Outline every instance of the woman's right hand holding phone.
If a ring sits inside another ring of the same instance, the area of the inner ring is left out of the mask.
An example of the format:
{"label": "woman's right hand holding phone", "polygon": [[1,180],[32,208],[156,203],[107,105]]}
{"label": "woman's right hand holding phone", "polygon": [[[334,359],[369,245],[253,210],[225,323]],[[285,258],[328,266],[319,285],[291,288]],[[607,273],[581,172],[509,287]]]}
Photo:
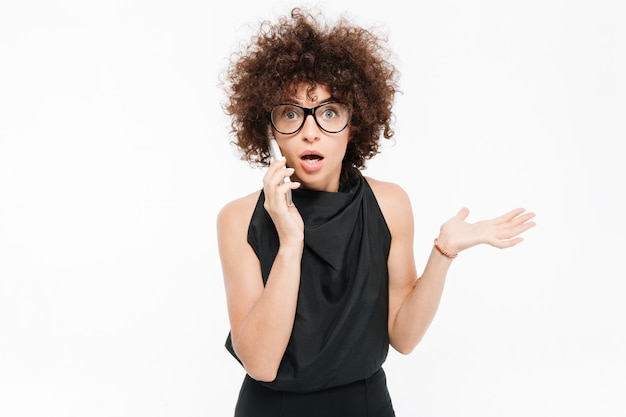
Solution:
{"label": "woman's right hand holding phone", "polygon": [[301,183],[288,181],[283,180],[293,174],[294,168],[286,168],[286,160],[284,159],[272,159],[269,167],[264,176],[263,181],[265,198],[264,207],[272,219],[274,223],[278,233],[281,245],[289,242],[301,244],[304,238],[304,224],[299,212],[294,205],[289,206],[287,203],[287,195],[288,191],[299,188]]}

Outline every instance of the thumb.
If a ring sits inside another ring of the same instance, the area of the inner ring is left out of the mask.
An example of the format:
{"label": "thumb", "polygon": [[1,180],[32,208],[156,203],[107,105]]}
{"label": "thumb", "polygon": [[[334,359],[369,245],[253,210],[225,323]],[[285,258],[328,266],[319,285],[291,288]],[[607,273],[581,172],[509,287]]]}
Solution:
{"label": "thumb", "polygon": [[469,209],[466,207],[464,207],[460,209],[456,216],[457,217],[461,220],[463,220],[463,221],[467,218],[469,214]]}

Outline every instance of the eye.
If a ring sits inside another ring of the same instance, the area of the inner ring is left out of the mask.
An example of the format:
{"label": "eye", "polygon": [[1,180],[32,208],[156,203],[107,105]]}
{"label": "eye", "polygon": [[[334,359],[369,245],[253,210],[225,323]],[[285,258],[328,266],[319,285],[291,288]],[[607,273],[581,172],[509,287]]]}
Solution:
{"label": "eye", "polygon": [[323,113],[323,117],[326,119],[330,119],[336,117],[336,111],[333,109],[326,108]]}
{"label": "eye", "polygon": [[290,106],[284,106],[282,109],[281,114],[281,118],[292,121],[292,120],[296,120],[301,117],[301,110],[296,107]]}
{"label": "eye", "polygon": [[339,116],[339,110],[336,105],[332,104],[328,104],[326,105],[320,109],[321,111],[321,117],[325,119],[331,119],[335,118]]}

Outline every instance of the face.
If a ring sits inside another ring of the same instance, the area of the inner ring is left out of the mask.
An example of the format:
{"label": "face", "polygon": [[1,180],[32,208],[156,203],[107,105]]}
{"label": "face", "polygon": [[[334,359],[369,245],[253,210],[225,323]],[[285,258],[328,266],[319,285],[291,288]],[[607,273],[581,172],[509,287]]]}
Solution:
{"label": "face", "polygon": [[[296,169],[291,179],[300,182],[303,188],[333,192],[338,191],[343,158],[349,141],[349,126],[337,133],[329,133],[321,129],[316,123],[312,115],[307,115],[304,124],[301,129],[294,133],[289,135],[282,134],[274,130],[274,134],[283,155],[287,161],[287,166]],[[314,90],[308,91],[308,84],[303,84],[298,87],[296,95],[285,103],[296,104],[308,108],[314,107],[331,99],[328,89],[319,84]]]}

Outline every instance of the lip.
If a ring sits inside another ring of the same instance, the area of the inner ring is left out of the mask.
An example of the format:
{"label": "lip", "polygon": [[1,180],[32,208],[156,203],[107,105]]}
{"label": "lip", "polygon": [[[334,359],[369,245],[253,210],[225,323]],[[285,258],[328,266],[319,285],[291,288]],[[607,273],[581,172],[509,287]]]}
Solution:
{"label": "lip", "polygon": [[[304,171],[308,173],[313,173],[319,171],[322,167],[324,158],[323,154],[314,150],[308,150],[303,152],[299,156],[300,164]],[[312,159],[308,159],[307,156],[314,156],[318,158]]]}

